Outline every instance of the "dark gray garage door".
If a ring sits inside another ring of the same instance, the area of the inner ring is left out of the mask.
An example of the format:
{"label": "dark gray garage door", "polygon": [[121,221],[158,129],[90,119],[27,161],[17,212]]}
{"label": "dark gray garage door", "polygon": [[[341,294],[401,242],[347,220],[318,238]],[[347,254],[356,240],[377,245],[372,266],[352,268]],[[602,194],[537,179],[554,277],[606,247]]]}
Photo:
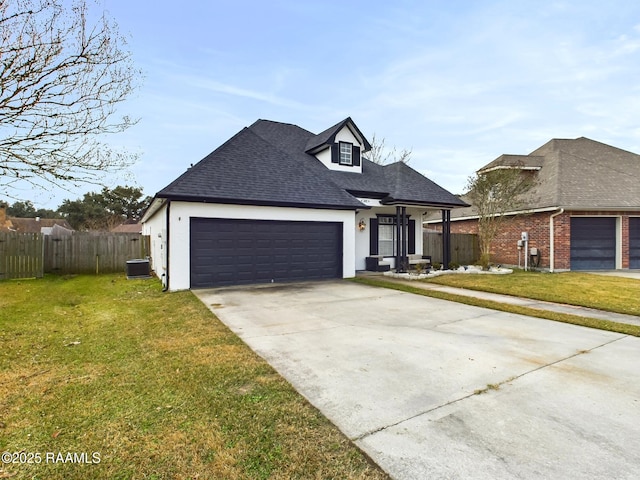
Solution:
{"label": "dark gray garage door", "polygon": [[615,269],[616,251],[616,218],[588,217],[572,217],[571,222],[571,245],[570,250],[572,270],[598,270]]}
{"label": "dark gray garage door", "polygon": [[261,283],[338,278],[342,278],[342,223],[335,222],[271,221],[191,218],[190,251],[191,288]]}
{"label": "dark gray garage door", "polygon": [[630,261],[629,268],[636,269],[640,269],[640,217],[630,217],[629,222],[629,233]]}

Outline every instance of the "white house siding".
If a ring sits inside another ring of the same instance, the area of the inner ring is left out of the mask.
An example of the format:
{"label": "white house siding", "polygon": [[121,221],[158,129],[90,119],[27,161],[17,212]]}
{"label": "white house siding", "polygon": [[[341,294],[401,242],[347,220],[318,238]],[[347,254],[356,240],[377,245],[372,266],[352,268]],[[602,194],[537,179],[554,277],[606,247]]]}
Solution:
{"label": "white house siding", "polygon": [[[225,218],[259,220],[339,222],[343,224],[343,278],[349,278],[355,276],[355,245],[354,211],[348,210],[344,211],[280,207],[272,207],[195,203],[172,201],[170,208],[170,222],[169,291],[190,289],[190,217],[209,218]],[[145,227],[155,232],[158,228],[156,219],[160,218],[163,226],[166,212],[164,208],[145,223]],[[152,243],[153,263],[161,262],[163,249],[154,248]]]}
{"label": "white house siding", "polygon": [[[359,166],[349,166],[337,164],[331,162],[331,149],[328,148],[314,156],[321,161],[328,169],[336,171],[341,171],[355,173],[362,173],[362,161]],[[363,147],[347,127],[344,127],[336,136],[336,142],[342,141],[343,142],[351,143],[361,148],[361,155]]]}
{"label": "white house siding", "polygon": [[163,205],[152,217],[143,223],[142,231],[143,235],[150,235],[150,245],[151,267],[157,276],[164,281],[164,276],[166,273],[166,247],[165,243],[166,235],[166,205]]}
{"label": "white house siding", "polygon": [[[356,270],[366,270],[366,257],[370,256],[370,237],[371,219],[376,219],[378,214],[390,214],[395,215],[396,211],[396,207],[376,207],[369,210],[362,210],[356,215],[355,224],[356,228],[355,245],[356,264],[355,265]],[[422,223],[422,214],[426,209],[406,208],[407,215],[410,215],[410,219],[416,221],[415,238],[415,250],[416,254],[422,254],[423,250]],[[359,199],[370,206],[380,203],[376,200],[366,199]],[[366,226],[365,230],[361,231],[357,228],[361,219],[365,220]],[[385,260],[390,263],[392,268],[395,268],[395,258],[391,257]]]}

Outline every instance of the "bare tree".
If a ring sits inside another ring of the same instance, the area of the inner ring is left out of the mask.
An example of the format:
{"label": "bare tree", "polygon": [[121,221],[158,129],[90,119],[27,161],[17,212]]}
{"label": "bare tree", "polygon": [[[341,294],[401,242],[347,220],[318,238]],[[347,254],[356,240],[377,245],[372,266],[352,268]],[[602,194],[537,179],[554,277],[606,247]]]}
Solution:
{"label": "bare tree", "polygon": [[506,213],[510,214],[519,210],[525,205],[525,193],[533,187],[535,180],[532,173],[515,166],[510,166],[477,172],[475,176],[468,178],[466,199],[477,209],[478,219],[478,231],[480,254],[480,264],[485,268],[489,266],[491,245],[507,219]]}
{"label": "bare tree", "polygon": [[127,44],[118,32],[116,25],[104,13],[93,22],[85,0],[76,0],[71,5],[63,0],[0,0],[0,186],[8,196],[8,190],[25,181],[36,187],[64,187],[69,184],[89,183],[98,184],[106,172],[123,169],[133,163],[135,156],[109,147],[105,142],[105,135],[123,131],[136,122],[127,116],[117,118],[116,109],[136,88],[140,73],[133,66],[130,53],[122,48]]}
{"label": "bare tree", "polygon": [[390,150],[387,149],[385,145],[385,138],[377,139],[375,132],[372,136],[371,149],[368,153],[368,159],[376,164],[383,165],[400,161],[405,163],[409,163],[412,152],[412,149],[402,149],[399,153],[395,146]]}

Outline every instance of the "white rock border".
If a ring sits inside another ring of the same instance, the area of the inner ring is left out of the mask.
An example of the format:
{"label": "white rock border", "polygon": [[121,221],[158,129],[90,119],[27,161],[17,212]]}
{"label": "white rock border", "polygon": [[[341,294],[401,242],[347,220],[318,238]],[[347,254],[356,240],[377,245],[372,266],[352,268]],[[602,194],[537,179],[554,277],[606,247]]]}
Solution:
{"label": "white rock border", "polygon": [[479,266],[462,266],[455,270],[433,270],[428,273],[419,274],[419,275],[408,273],[397,273],[390,271],[384,272],[384,276],[408,280],[419,280],[426,279],[448,274],[508,274],[513,273],[512,269],[501,267],[492,267],[488,270],[484,270]]}

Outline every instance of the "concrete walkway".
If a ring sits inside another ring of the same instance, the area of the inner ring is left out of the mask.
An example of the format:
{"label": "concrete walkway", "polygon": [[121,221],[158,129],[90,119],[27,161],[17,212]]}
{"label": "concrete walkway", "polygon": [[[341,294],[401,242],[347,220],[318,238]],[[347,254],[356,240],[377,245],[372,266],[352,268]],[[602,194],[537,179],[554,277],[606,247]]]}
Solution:
{"label": "concrete walkway", "polygon": [[380,466],[396,480],[437,479],[636,479],[640,465],[640,383],[637,376],[640,363],[640,338],[482,308],[345,281],[337,281],[193,291],[214,314],[271,365]]}
{"label": "concrete walkway", "polygon": [[556,312],[597,319],[606,320],[640,326],[640,316],[629,315],[610,312],[578,306],[542,301],[519,297],[447,286],[427,282],[396,279],[392,277],[382,276],[375,276],[374,278],[395,283],[399,283],[413,287],[428,290],[435,290],[457,295],[489,300],[501,303],[526,307],[534,309],[551,311]]}

